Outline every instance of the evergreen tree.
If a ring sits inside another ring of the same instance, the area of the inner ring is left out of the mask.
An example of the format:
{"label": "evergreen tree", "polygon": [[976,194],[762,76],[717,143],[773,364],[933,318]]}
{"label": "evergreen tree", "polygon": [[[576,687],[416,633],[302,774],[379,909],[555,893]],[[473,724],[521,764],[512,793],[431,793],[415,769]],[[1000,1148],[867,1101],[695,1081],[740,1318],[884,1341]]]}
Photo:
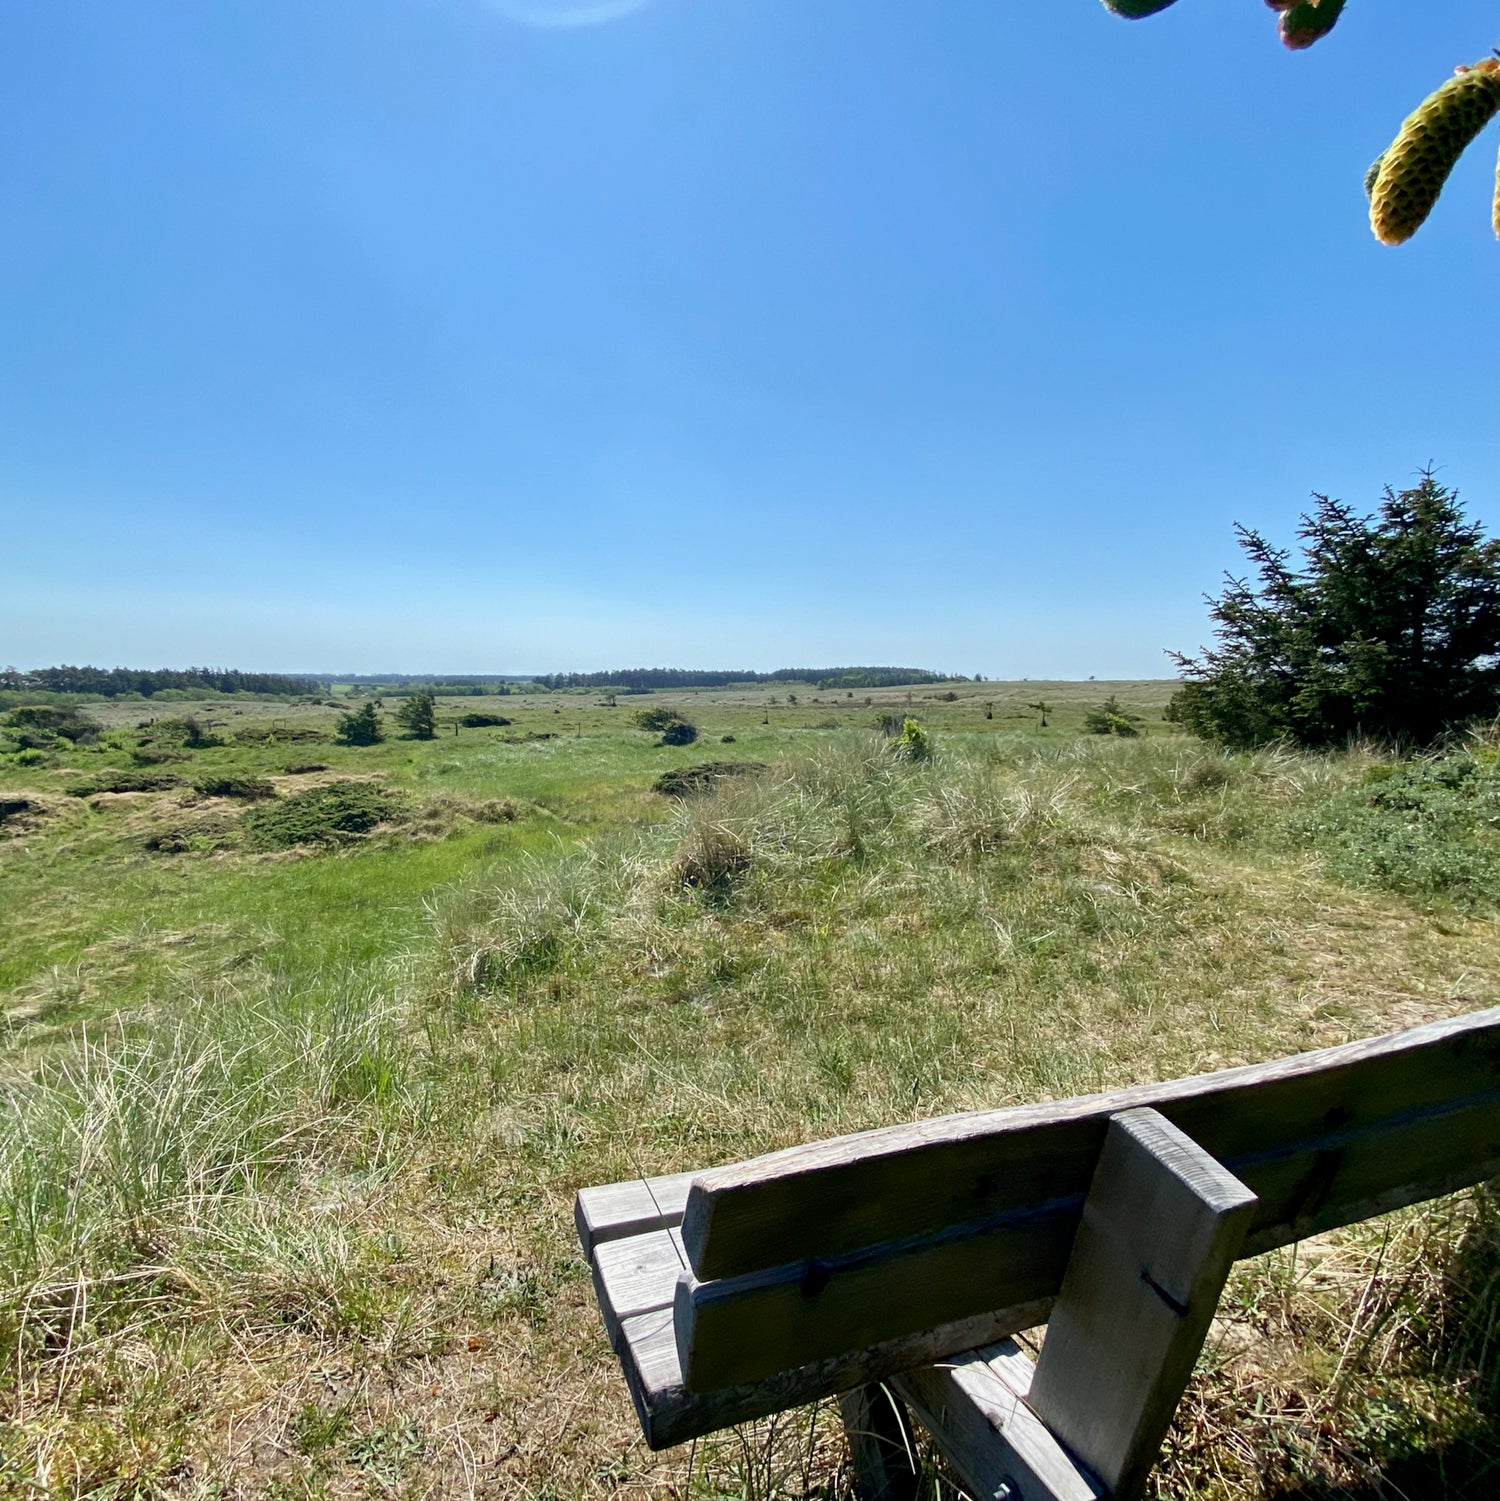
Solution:
{"label": "evergreen tree", "polygon": [[412,737],[423,740],[434,738],[436,733],[435,698],[431,690],[421,689],[407,698],[396,712],[396,720]]}
{"label": "evergreen tree", "polygon": [[1210,601],[1219,644],[1197,658],[1175,657],[1188,681],[1173,699],[1168,716],[1205,737],[1244,747],[1283,737],[1308,746],[1329,746],[1361,734],[1408,743],[1429,743],[1451,726],[1500,711],[1500,545],[1465,518],[1456,496],[1426,471],[1416,487],[1397,493],[1388,487],[1377,514],[1367,517],[1324,495],[1298,531],[1306,553],[1300,569],[1257,532],[1240,529],[1241,544],[1258,572],[1258,584],[1230,577],[1221,599]]}
{"label": "evergreen tree", "polygon": [[1138,736],[1141,718],[1119,703],[1117,696],[1112,694],[1103,703],[1088,711],[1084,719],[1084,730],[1089,733],[1131,738]]}
{"label": "evergreen tree", "polygon": [[377,744],[384,738],[375,702],[370,700],[353,712],[342,715],[337,722],[335,736],[338,743],[351,746],[367,746]]}

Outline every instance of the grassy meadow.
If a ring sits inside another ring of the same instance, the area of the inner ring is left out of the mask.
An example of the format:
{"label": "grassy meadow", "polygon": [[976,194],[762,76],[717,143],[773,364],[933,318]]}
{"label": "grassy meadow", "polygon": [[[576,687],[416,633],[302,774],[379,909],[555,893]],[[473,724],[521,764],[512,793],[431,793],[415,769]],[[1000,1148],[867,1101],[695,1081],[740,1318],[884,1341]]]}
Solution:
{"label": "grassy meadow", "polygon": [[[1377,752],[1220,754],[1161,720],[1171,684],[1011,683],[841,694],[702,691],[636,697],[541,693],[441,701],[437,739],[339,747],[328,703],[99,704],[99,743],[0,759],[0,1372],[0,1494],[32,1497],[847,1496],[837,1416],[827,1406],[657,1456],[643,1448],[572,1237],[571,1195],[591,1183],[712,1164],[838,1132],[1229,1066],[1414,1024],[1500,1002],[1500,769],[1487,741],[1408,768]],[[1493,1493],[1500,1219],[1484,1190],[1332,1235],[1239,1268],[1154,1484],[1162,1497],[1308,1497]],[[681,800],[651,790],[660,773],[712,760],[764,763]],[[632,709],[666,702],[700,726],[696,745],[669,748],[629,724]],[[1141,719],[1138,739],[1082,734],[1083,714],[1110,692]],[[901,759],[874,721],[910,712],[931,732],[931,759]],[[190,715],[213,742],[192,750],[151,722]],[[306,840],[334,804],[351,827]],[[454,730],[478,710],[512,723]]]}

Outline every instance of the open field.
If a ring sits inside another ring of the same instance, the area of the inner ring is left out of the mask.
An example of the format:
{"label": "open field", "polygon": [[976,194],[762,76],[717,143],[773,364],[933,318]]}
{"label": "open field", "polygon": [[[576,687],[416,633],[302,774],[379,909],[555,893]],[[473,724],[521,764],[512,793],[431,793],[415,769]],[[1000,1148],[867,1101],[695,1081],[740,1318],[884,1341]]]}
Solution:
{"label": "open field", "polygon": [[[1402,814],[1381,864],[1352,860],[1347,834],[1387,815],[1361,798],[1391,769],[1377,753],[1220,755],[1161,722],[1170,684],[961,684],[912,692],[937,751],[925,764],[899,760],[871,722],[908,709],[904,689],[848,697],[702,691],[619,698],[544,693],[443,701],[438,739],[336,747],[327,705],[100,705],[101,745],[0,760],[0,798],[29,805],[0,824],[0,1000],[8,1109],[0,1125],[0,1347],[5,1353],[0,1492],[73,1496],[842,1495],[838,1424],[825,1411],[658,1457],[642,1449],[572,1241],[570,1196],[584,1184],[702,1165],[869,1125],[1223,1067],[1497,1003],[1500,968],[1486,833]],[[1157,1480],[1162,1496],[1374,1496],[1381,1480],[1418,1494],[1487,1495],[1500,1367],[1492,1342],[1500,1243],[1490,1197],[1480,1192],[1241,1268]],[[269,844],[262,814],[314,789],[352,781],[374,789],[383,819],[333,844]],[[763,761],[770,769],[678,803],[650,791],[657,774],[710,760]],[[695,719],[700,743],[672,749],[628,725],[632,708],[667,702]],[[1082,714],[1111,691],[1143,718],[1139,740],[1080,735]],[[164,750],[140,721],[192,714],[225,744]],[[70,795],[70,789],[136,770],[182,779],[150,790]],[[205,795],[193,783],[235,777],[269,781],[274,798]],[[1477,796],[1491,796],[1495,759],[1483,745],[1460,756]],[[477,710],[513,723],[453,733],[454,716]]]}

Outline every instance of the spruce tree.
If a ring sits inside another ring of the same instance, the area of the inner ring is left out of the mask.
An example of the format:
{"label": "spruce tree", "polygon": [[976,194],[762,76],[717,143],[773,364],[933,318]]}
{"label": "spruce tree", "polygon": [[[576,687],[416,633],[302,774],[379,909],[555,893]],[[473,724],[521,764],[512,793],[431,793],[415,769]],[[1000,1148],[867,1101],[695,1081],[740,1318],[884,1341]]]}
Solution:
{"label": "spruce tree", "polygon": [[430,690],[420,689],[405,700],[396,713],[396,720],[414,739],[433,739],[436,733],[435,698]]}
{"label": "spruce tree", "polygon": [[1238,747],[1284,738],[1308,746],[1332,746],[1362,735],[1408,744],[1428,744],[1452,727],[1500,710],[1500,541],[1484,539],[1480,526],[1466,519],[1455,494],[1426,471],[1416,486],[1398,493],[1389,488],[1373,517],[1322,495],[1298,531],[1305,553],[1300,567],[1257,532],[1240,528],[1240,543],[1254,566],[1258,581],[1229,577],[1224,595],[1210,603],[1219,644],[1194,658],[1173,654],[1187,681],[1171,702],[1169,716],[1207,738]]}
{"label": "spruce tree", "polygon": [[375,703],[371,700],[352,712],[340,716],[336,726],[335,737],[338,743],[351,746],[367,746],[379,743],[384,738]]}

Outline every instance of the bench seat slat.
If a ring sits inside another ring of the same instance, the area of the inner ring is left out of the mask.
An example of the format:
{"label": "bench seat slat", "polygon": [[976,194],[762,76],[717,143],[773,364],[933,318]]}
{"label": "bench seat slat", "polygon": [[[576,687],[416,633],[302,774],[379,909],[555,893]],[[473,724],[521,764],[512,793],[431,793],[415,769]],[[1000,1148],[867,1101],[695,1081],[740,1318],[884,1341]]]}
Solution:
{"label": "bench seat slat", "polygon": [[670,1309],[625,1319],[620,1323],[617,1348],[622,1368],[648,1446],[656,1451],[741,1423],[799,1406],[933,1361],[942,1350],[973,1350],[1044,1322],[1050,1305],[1044,1302],[992,1313],[893,1342],[876,1349],[860,1350],[798,1370],[782,1372],[769,1380],[706,1393],[688,1392],[683,1381]]}
{"label": "bench seat slat", "polygon": [[1057,1501],[1100,1501],[1104,1490],[1089,1473],[1075,1462],[1025,1401],[1035,1367],[1028,1355],[1012,1340],[894,1377],[890,1385],[928,1429],[973,1496],[994,1496],[1007,1480],[1021,1497],[1047,1497]]}
{"label": "bench seat slat", "polygon": [[670,1315],[676,1281],[686,1263],[677,1227],[601,1243],[594,1251],[593,1276],[595,1291],[611,1343],[619,1349],[619,1331],[622,1321],[642,1315],[665,1310]]}
{"label": "bench seat slat", "polygon": [[638,1178],[618,1183],[587,1188],[580,1191],[575,1202],[575,1224],[585,1256],[592,1263],[595,1247],[603,1243],[681,1224],[689,1186],[697,1174],[687,1172],[648,1179]]}

